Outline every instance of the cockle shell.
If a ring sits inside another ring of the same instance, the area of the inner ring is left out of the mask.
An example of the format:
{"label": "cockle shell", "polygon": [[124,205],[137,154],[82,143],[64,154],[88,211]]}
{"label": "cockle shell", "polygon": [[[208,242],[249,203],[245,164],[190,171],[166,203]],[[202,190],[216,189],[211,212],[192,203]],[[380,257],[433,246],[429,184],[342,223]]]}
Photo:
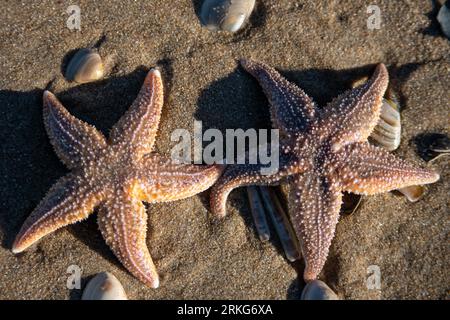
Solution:
{"label": "cockle shell", "polygon": [[384,97],[381,108],[380,118],[376,126],[370,136],[372,141],[390,151],[396,150],[399,147],[401,139],[401,124],[400,111],[398,105],[393,101]]}
{"label": "cockle shell", "polygon": [[91,49],[84,48],[79,50],[72,58],[69,63],[66,70],[65,77],[70,81],[74,81],[78,83],[86,83],[90,82],[95,81],[103,77],[104,73],[104,65],[102,59],[98,53]]}
{"label": "cockle shell", "polygon": [[116,277],[112,274],[108,272],[101,272],[91,279],[84,290],[82,297],[82,300],[128,300],[124,289],[122,285]]}
{"label": "cockle shell", "polygon": [[323,282],[319,280],[313,280],[307,284],[303,290],[301,297],[301,300],[339,300],[338,296]]}
{"label": "cockle shell", "polygon": [[236,32],[245,24],[252,12],[255,4],[255,0],[205,0],[201,8],[200,17],[202,24],[208,29],[212,31],[222,30],[230,32]]}

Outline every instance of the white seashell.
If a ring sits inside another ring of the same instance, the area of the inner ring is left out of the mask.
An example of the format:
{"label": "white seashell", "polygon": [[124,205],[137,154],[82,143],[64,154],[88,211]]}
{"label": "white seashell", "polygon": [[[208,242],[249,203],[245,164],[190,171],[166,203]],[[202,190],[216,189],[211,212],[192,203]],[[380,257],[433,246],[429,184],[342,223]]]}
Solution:
{"label": "white seashell", "polygon": [[89,281],[84,291],[81,300],[128,300],[124,289],[122,285],[116,277],[112,274],[108,272],[101,272]]}
{"label": "white seashell", "polygon": [[339,300],[338,296],[323,282],[319,280],[314,280],[306,284],[301,296],[301,300]]}
{"label": "white seashell", "polygon": [[208,29],[212,31],[222,30],[230,32],[235,32],[239,30],[249,18],[254,8],[255,0],[205,0],[201,8],[200,17],[202,24]]}
{"label": "white seashell", "polygon": [[270,232],[265,213],[264,207],[258,192],[257,188],[254,186],[248,186],[247,189],[247,193],[250,205],[253,218],[259,237],[261,241],[268,241],[270,238]]}
{"label": "white seashell", "polygon": [[404,195],[410,202],[415,202],[419,200],[423,197],[426,188],[421,185],[413,185],[415,186],[410,186],[402,188],[396,190],[398,191]]}
{"label": "white seashell", "polygon": [[384,98],[382,103],[381,110],[380,118],[376,126],[370,136],[372,141],[390,151],[396,150],[400,144],[401,140],[401,121],[399,109],[396,103],[392,100]]}
{"label": "white seashell", "polygon": [[446,2],[440,9],[437,16],[437,19],[440,24],[442,30],[446,37],[450,39],[450,1],[446,1]]}
{"label": "white seashell", "polygon": [[86,83],[94,81],[99,79],[103,77],[104,73],[104,65],[102,60],[99,54],[93,50],[89,49],[80,49],[72,58],[69,63],[67,67],[65,77],[70,81],[74,81],[78,83]]}

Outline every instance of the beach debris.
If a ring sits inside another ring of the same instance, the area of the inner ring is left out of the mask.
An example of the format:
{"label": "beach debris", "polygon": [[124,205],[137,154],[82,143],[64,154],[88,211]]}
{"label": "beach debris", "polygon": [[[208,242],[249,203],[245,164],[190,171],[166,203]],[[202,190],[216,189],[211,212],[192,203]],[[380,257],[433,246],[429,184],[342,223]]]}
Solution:
{"label": "beach debris", "polygon": [[100,272],[89,281],[84,290],[82,296],[81,300],[128,300],[124,289],[122,285],[118,279],[112,274],[108,272]]}
{"label": "beach debris", "polygon": [[318,280],[314,280],[306,284],[305,288],[304,288],[301,296],[301,300],[339,300],[339,299],[335,292],[328,287],[323,281]]}
{"label": "beach debris", "polygon": [[440,24],[442,30],[446,37],[450,39],[450,1],[448,0],[441,6],[441,7],[438,13],[437,18],[437,19]]}
{"label": "beach debris", "polygon": [[95,81],[102,78],[104,74],[104,65],[101,57],[95,50],[91,49],[83,48],[76,52],[68,64],[65,74],[66,79],[70,81],[74,81],[81,84]]}
{"label": "beach debris", "polygon": [[358,194],[345,192],[343,195],[341,210],[341,213],[347,215],[352,214],[357,211],[363,201],[363,196]]}
{"label": "beach debris", "polygon": [[396,190],[401,193],[411,202],[415,202],[421,199],[423,196],[425,192],[425,187],[421,185],[412,185],[414,186],[410,186]]}
{"label": "beach debris", "polygon": [[418,150],[420,155],[424,160],[428,162],[432,162],[436,160],[441,157],[450,155],[450,139],[447,135],[439,133],[429,133],[431,134],[426,134],[419,136],[421,137],[416,138]]}
{"label": "beach debris", "polygon": [[254,8],[255,4],[255,0],[205,0],[201,8],[200,17],[201,22],[208,30],[215,31],[221,30],[231,32],[235,32],[242,28],[242,27],[248,19]]}
{"label": "beach debris", "polygon": [[261,241],[268,241],[270,238],[270,232],[265,213],[264,207],[258,192],[257,188],[254,186],[248,186],[247,189],[247,193],[255,226]]}
{"label": "beach debris", "polygon": [[287,259],[292,262],[301,258],[301,256],[298,239],[297,239],[291,223],[275,191],[271,188],[264,186],[260,186],[259,191],[265,207],[266,211],[269,215],[279,238]]}

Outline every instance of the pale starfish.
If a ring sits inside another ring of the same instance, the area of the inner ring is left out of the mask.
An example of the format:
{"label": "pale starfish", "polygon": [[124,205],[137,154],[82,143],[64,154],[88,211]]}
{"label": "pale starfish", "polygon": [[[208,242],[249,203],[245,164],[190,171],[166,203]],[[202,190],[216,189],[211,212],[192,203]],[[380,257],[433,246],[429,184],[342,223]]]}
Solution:
{"label": "pale starfish", "polygon": [[272,68],[262,63],[243,59],[240,64],[259,81],[271,105],[271,117],[273,125],[280,130],[280,164],[278,172],[272,175],[261,175],[261,165],[229,165],[213,188],[211,195],[211,206],[214,213],[224,217],[227,195],[236,187],[255,184],[271,184],[278,183],[285,178],[290,182],[289,206],[291,219],[296,235],[300,242],[305,263],[304,280],[309,281],[317,278],[325,262],[338,220],[343,191],[369,195],[388,191],[406,186],[433,183],[439,179],[439,175],[431,170],[419,168],[399,159],[380,148],[371,145],[366,141],[379,119],[382,98],[388,83],[388,73],[384,64],[379,64],[371,78],[364,84],[337,97],[324,108],[318,108],[311,99],[298,87],[290,83]]}
{"label": "pale starfish", "polygon": [[163,86],[159,70],[151,70],[148,74],[138,96],[130,108],[112,129],[108,140],[94,127],[72,116],[51,92],[45,91],[43,96],[44,106],[44,120],[46,129],[56,153],[61,160],[72,172],[57,181],[45,197],[25,222],[15,240],[12,250],[15,253],[21,252],[44,236],[63,226],[83,220],[99,205],[98,222],[102,235],[117,257],[128,270],[139,279],[151,287],[159,287],[158,275],[146,244],[147,224],[147,213],[142,201],[150,203],[171,201],[190,197],[208,188],[216,181],[222,170],[219,165],[205,166],[173,163],[170,159],[152,152],[158,127],[163,101]]}

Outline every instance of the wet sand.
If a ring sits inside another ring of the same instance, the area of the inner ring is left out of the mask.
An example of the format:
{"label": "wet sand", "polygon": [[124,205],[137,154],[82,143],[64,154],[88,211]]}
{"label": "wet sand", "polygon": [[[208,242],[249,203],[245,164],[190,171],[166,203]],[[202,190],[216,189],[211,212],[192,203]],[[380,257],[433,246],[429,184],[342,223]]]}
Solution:
{"label": "wet sand", "polygon": [[[366,2],[362,1],[259,1],[248,27],[234,35],[210,32],[201,26],[197,17],[201,1],[184,0],[173,6],[172,1],[103,2],[78,1],[81,11],[81,31],[71,31],[66,26],[68,2],[42,1],[40,5],[8,2],[0,14],[0,140],[1,144],[0,189],[0,299],[79,299],[82,290],[67,290],[67,268],[74,263],[83,269],[82,287],[96,272],[109,271],[116,275],[132,299],[299,299],[303,284],[297,272],[303,269],[302,263],[290,264],[284,257],[278,240],[260,243],[251,218],[244,189],[233,191],[228,202],[228,217],[221,222],[210,218],[207,192],[182,201],[148,206],[149,214],[148,244],[161,277],[161,287],[156,290],[145,287],[122,267],[104,242],[97,228],[95,214],[83,222],[62,229],[46,237],[30,250],[16,256],[10,251],[13,240],[23,222],[54,182],[67,172],[54,153],[44,130],[42,119],[42,93],[45,88],[51,89],[74,115],[94,125],[106,134],[135,98],[147,70],[157,65],[163,73],[166,97],[156,146],[158,151],[168,155],[173,145],[169,136],[175,128],[193,129],[194,119],[203,121],[203,128],[270,128],[267,102],[257,82],[237,66],[237,58],[251,58],[263,61],[277,68],[290,80],[298,84],[322,106],[350,86],[352,81],[371,72],[374,63],[383,62],[388,66],[392,84],[402,103],[402,142],[396,154],[406,159],[423,162],[418,155],[415,141],[422,134],[434,132],[449,134],[450,68],[449,58],[450,41],[443,37],[435,20],[436,10],[431,1],[377,1],[381,9],[382,22],[380,30],[367,30]],[[441,158],[432,165],[441,175],[441,180],[427,188],[427,195],[417,203],[410,203],[404,198],[391,193],[367,198],[358,212],[341,218],[327,263],[320,277],[344,299],[449,299],[449,167],[448,158]],[[109,61],[109,69],[104,79],[94,83],[79,85],[65,81],[60,70],[74,50],[96,43],[104,37],[98,52]],[[367,268],[375,264],[381,269],[381,290],[367,290]]]}

